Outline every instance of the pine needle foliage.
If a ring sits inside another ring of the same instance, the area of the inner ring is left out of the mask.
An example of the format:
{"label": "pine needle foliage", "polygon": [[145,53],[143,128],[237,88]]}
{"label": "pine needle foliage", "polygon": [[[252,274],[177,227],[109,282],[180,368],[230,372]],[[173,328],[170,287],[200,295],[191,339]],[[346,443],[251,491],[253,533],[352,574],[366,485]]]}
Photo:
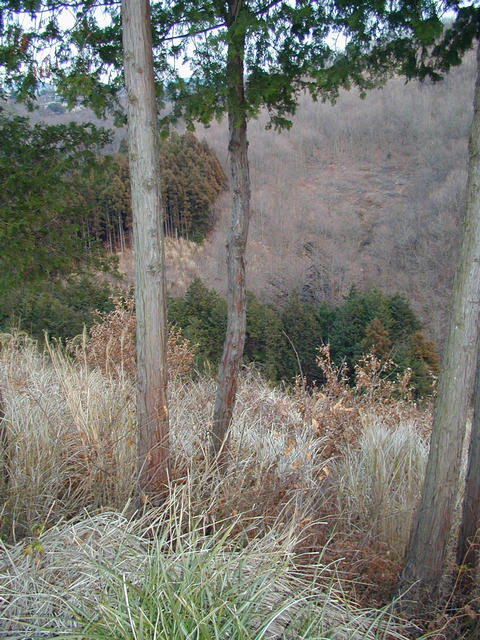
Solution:
{"label": "pine needle foliage", "polygon": [[[203,240],[214,224],[213,205],[217,197],[226,187],[226,178],[218,158],[205,141],[200,141],[190,132],[182,134],[172,131],[169,137],[160,141],[160,161],[162,200],[164,208],[164,229],[166,234],[174,237],[179,236],[199,242]],[[127,157],[121,153],[108,156],[106,163],[106,171],[100,175],[91,174],[91,179],[85,190],[94,195],[96,204],[88,217],[88,228],[91,236],[113,250],[122,250],[130,242],[132,230],[131,194],[130,175]]]}
{"label": "pine needle foliage", "polygon": [[[321,385],[327,382],[324,370],[318,366],[317,350],[320,345],[329,344],[332,362],[338,365],[345,363],[345,372],[350,384],[354,384],[358,365],[373,350],[380,359],[391,364],[381,374],[393,378],[409,370],[410,382],[417,396],[427,396],[433,393],[438,372],[438,358],[433,343],[427,340],[419,330],[420,324],[406,299],[398,295],[388,296],[375,288],[361,291],[353,287],[341,305],[332,308],[303,301],[294,290],[282,308],[259,302],[251,292],[247,296],[247,319],[244,361],[256,363],[272,383],[291,383],[299,375],[307,386],[315,382]],[[197,278],[191,284],[184,296],[170,299],[168,306],[169,321],[181,328],[184,335],[197,346],[196,363],[201,370],[208,370],[210,364],[215,366],[219,361],[226,324],[226,304],[216,291],[210,290]]]}
{"label": "pine needle foliage", "polygon": [[30,282],[47,279],[54,280],[82,270],[87,263],[96,268],[108,268],[108,260],[95,238],[88,235],[88,228],[85,224],[94,203],[84,199],[84,186],[91,171],[102,172],[104,163],[97,155],[110,138],[109,133],[90,124],[75,124],[46,126],[41,124],[31,125],[27,118],[9,115],[0,110],[0,136],[2,140],[0,151],[0,180],[2,187],[0,198],[0,295],[4,295],[7,289],[16,288]]}

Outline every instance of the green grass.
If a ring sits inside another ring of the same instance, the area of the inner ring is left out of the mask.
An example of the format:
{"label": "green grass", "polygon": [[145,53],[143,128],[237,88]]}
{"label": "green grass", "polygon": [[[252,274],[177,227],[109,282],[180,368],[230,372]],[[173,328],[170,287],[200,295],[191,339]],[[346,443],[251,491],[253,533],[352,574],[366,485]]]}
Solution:
{"label": "green grass", "polygon": [[260,640],[264,638],[305,639],[355,639],[404,638],[400,627],[387,610],[363,610],[349,602],[337,579],[335,566],[322,564],[321,550],[310,558],[300,557],[294,552],[299,540],[295,522],[278,522],[267,535],[257,535],[257,522],[239,516],[207,526],[204,516],[192,517],[189,511],[190,493],[187,485],[178,491],[173,491],[167,504],[136,519],[128,519],[120,514],[106,513],[91,517],[87,514],[73,522],[57,526],[31,540],[3,549],[5,560],[0,569],[0,618],[8,638],[68,638],[96,640],[160,640],[213,639]]}

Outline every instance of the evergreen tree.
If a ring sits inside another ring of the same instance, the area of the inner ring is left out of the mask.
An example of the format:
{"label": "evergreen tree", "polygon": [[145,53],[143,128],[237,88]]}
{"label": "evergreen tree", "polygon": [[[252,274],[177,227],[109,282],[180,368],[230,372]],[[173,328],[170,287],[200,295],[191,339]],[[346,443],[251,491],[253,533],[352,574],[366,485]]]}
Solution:
{"label": "evergreen tree", "polygon": [[30,282],[47,279],[53,280],[90,268],[109,269],[109,261],[84,221],[95,208],[94,200],[83,197],[91,171],[102,173],[104,166],[97,156],[99,150],[109,139],[108,133],[91,125],[30,125],[28,119],[0,112],[0,184],[0,295],[13,288],[21,287]]}
{"label": "evergreen tree", "polygon": [[389,328],[389,334],[392,340],[397,343],[406,341],[410,335],[421,328],[421,324],[416,317],[407,299],[403,296],[395,293],[388,301],[390,319]]}
{"label": "evergreen tree", "polygon": [[285,339],[282,329],[282,325],[279,313],[272,305],[260,303],[252,293],[248,291],[247,295],[246,336],[244,352],[244,361],[261,364],[265,377],[274,382],[278,382],[283,378],[279,365],[281,357],[279,351]]}
{"label": "evergreen tree", "polygon": [[93,320],[92,314],[95,308],[109,309],[110,287],[99,282],[94,273],[99,270],[115,271],[115,261],[108,257],[95,231],[94,224],[98,213],[96,193],[91,190],[91,177],[101,182],[108,172],[108,165],[98,152],[111,139],[107,132],[89,125],[31,125],[28,119],[0,112],[0,182],[2,186],[0,193],[0,327],[5,331],[17,326],[42,339],[45,329],[51,336],[70,337],[81,332],[83,323],[90,324]]}
{"label": "evergreen tree", "polygon": [[[479,264],[480,228],[479,178],[480,174],[480,48],[478,44],[480,36],[480,12],[476,6],[458,7],[457,18],[433,52],[447,65],[458,60],[462,52],[476,40],[477,50],[476,82],[474,96],[474,112],[469,141],[469,160],[465,208],[464,233],[457,264],[451,299],[451,316],[439,380],[429,455],[422,495],[398,589],[412,588],[418,606],[433,597],[438,598],[441,579],[443,575],[451,526],[458,494],[458,487],[467,418],[475,383],[479,342],[480,280]],[[478,448],[474,443],[469,452],[469,462],[459,549],[464,548],[465,532],[475,527],[477,523],[467,521],[477,512],[471,510],[470,498],[478,496],[474,469],[478,475]],[[478,421],[473,427],[473,434],[478,438]]]}
{"label": "evergreen tree", "polygon": [[211,366],[217,367],[220,360],[226,328],[227,315],[225,301],[214,290],[210,290],[203,284],[199,278],[194,278],[183,297],[170,298],[168,302],[168,317],[169,323],[181,328],[182,334],[193,344],[197,346],[195,364],[202,370],[210,370]]}
{"label": "evergreen tree", "polygon": [[150,8],[149,0],[122,0],[121,12],[124,71],[127,100],[128,140],[132,204],[135,283],[137,416],[138,430],[137,458],[139,507],[158,500],[168,486],[169,444],[169,422],[167,388],[167,335],[165,261],[163,234],[163,213],[161,197],[157,120],[158,115],[155,91]]}
{"label": "evergreen tree", "polygon": [[388,298],[381,292],[375,288],[362,292],[352,286],[342,305],[337,308],[328,336],[328,340],[331,346],[331,357],[336,362],[345,361],[350,371],[353,371],[355,363],[362,354],[369,349],[365,347],[364,342],[366,338],[367,327],[376,319],[380,322],[383,328],[388,332],[391,324],[391,318]]}
{"label": "evergreen tree", "polygon": [[308,384],[316,380],[321,380],[321,373],[316,363],[317,351],[318,346],[325,342],[328,328],[332,319],[332,313],[326,306],[316,307],[309,303],[301,302],[298,292],[294,291],[290,296],[281,316],[283,339],[278,342],[278,363],[279,377],[292,381],[295,376],[301,375]]}

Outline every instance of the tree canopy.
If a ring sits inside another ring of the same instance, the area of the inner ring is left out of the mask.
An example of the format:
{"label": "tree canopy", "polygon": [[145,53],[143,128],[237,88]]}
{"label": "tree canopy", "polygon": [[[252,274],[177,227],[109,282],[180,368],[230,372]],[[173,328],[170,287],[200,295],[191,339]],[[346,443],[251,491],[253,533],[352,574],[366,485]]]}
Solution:
{"label": "tree canopy", "polygon": [[[263,106],[270,112],[272,126],[289,126],[301,91],[309,91],[314,98],[335,99],[340,87],[358,86],[364,92],[394,72],[407,76],[438,79],[440,73],[459,63],[478,31],[478,18],[475,7],[462,7],[457,0],[443,2],[403,0],[394,4],[359,0],[323,3],[317,0],[273,1],[257,0],[239,3],[234,32],[245,36],[245,93],[248,118],[254,117]],[[4,91],[13,91],[18,99],[33,102],[37,88],[48,79],[71,107],[79,102],[91,106],[98,115],[112,109],[120,121],[124,116],[119,103],[123,86],[120,5],[116,0],[77,2],[62,0],[3,0],[0,4],[0,49],[1,83]],[[226,2],[169,1],[151,2],[155,74],[159,104],[169,101],[175,105],[162,115],[164,125],[183,114],[189,127],[196,121],[206,123],[221,116],[236,101],[225,80],[228,45],[233,37]],[[456,20],[442,39],[442,15],[449,10],[456,11]]]}
{"label": "tree canopy", "polygon": [[[361,291],[354,287],[341,303],[334,307],[303,302],[294,290],[282,308],[260,302],[250,291],[247,295],[246,338],[243,358],[245,363],[256,363],[270,381],[292,383],[296,376],[302,376],[307,384],[323,382],[322,373],[317,364],[318,347],[323,344],[330,344],[333,363],[339,365],[346,363],[350,382],[354,382],[355,366],[372,349],[380,359],[392,359],[396,366],[396,372],[411,371],[411,383],[417,396],[426,396],[432,393],[432,384],[439,371],[439,361],[434,346],[420,331],[421,326],[407,300],[397,294],[388,296],[376,289]],[[169,298],[168,309],[169,322],[181,328],[184,336],[197,345],[196,364],[199,369],[209,371],[220,362],[223,340],[226,329],[227,311],[225,301],[214,291],[210,290],[198,279],[194,279],[183,297]],[[404,327],[402,332],[395,331],[398,323]],[[355,331],[347,330],[351,324]]]}
{"label": "tree canopy", "polygon": [[81,270],[87,265],[108,269],[108,262],[99,245],[85,233],[86,229],[82,224],[93,208],[94,202],[84,198],[86,177],[91,171],[102,172],[104,162],[96,156],[98,151],[109,139],[109,134],[88,124],[80,125],[73,124],[56,126],[30,125],[28,119],[0,112],[0,181],[2,185],[0,196],[0,242],[2,249],[0,256],[0,291],[36,280],[48,278],[52,279]]}

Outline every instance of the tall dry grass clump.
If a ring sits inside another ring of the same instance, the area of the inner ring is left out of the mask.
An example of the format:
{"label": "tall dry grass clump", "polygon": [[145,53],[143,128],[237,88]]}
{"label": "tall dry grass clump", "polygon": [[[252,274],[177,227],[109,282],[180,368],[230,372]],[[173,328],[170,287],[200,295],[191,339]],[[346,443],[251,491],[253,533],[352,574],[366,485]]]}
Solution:
{"label": "tall dry grass clump", "polygon": [[136,460],[134,389],[131,378],[124,375],[113,380],[85,363],[73,361],[60,345],[47,344],[43,352],[39,351],[37,344],[23,334],[3,336],[0,343],[0,387],[2,391],[4,414],[3,425],[2,478],[1,531],[3,536],[14,539],[30,533],[35,529],[49,525],[61,518],[74,516],[86,505],[95,508],[106,505],[122,506],[131,494]]}
{"label": "tall dry grass clump", "polygon": [[337,479],[335,488],[341,514],[348,529],[361,531],[363,536],[367,534],[375,541],[377,549],[384,549],[388,556],[399,563],[403,560],[410,534],[413,516],[420,497],[428,453],[428,445],[421,437],[413,422],[402,422],[396,429],[392,429],[380,420],[370,420],[363,429],[356,447],[348,447],[341,459],[336,462],[335,473]]}
{"label": "tall dry grass clump", "polygon": [[346,364],[337,365],[331,361],[329,345],[321,345],[318,349],[317,364],[323,375],[324,383],[320,388],[316,387],[307,393],[301,380],[297,378],[294,391],[297,406],[319,436],[326,438],[328,445],[328,452],[337,456],[345,452],[347,446],[356,446],[365,425],[371,422],[380,422],[391,429],[395,429],[405,422],[414,422],[417,430],[423,437],[428,438],[431,427],[431,401],[415,402],[413,395],[413,389],[410,385],[411,370],[407,369],[399,373],[395,364],[391,359],[378,357],[373,350],[361,357],[355,366],[353,386],[349,380]]}
{"label": "tall dry grass clump", "polygon": [[301,413],[324,444],[324,455],[332,459],[319,471],[319,478],[328,488],[327,492],[329,509],[335,511],[336,541],[347,557],[355,556],[358,563],[364,565],[367,580],[374,577],[380,586],[382,572],[389,586],[394,588],[396,575],[386,575],[399,570],[410,533],[411,522],[419,500],[425,469],[432,418],[431,401],[416,402],[409,382],[411,373],[408,369],[399,375],[392,360],[379,357],[372,351],[358,361],[355,367],[354,385],[349,383],[345,365],[336,365],[331,361],[329,346],[319,346],[317,362],[326,383],[307,394],[298,379],[293,396]]}

